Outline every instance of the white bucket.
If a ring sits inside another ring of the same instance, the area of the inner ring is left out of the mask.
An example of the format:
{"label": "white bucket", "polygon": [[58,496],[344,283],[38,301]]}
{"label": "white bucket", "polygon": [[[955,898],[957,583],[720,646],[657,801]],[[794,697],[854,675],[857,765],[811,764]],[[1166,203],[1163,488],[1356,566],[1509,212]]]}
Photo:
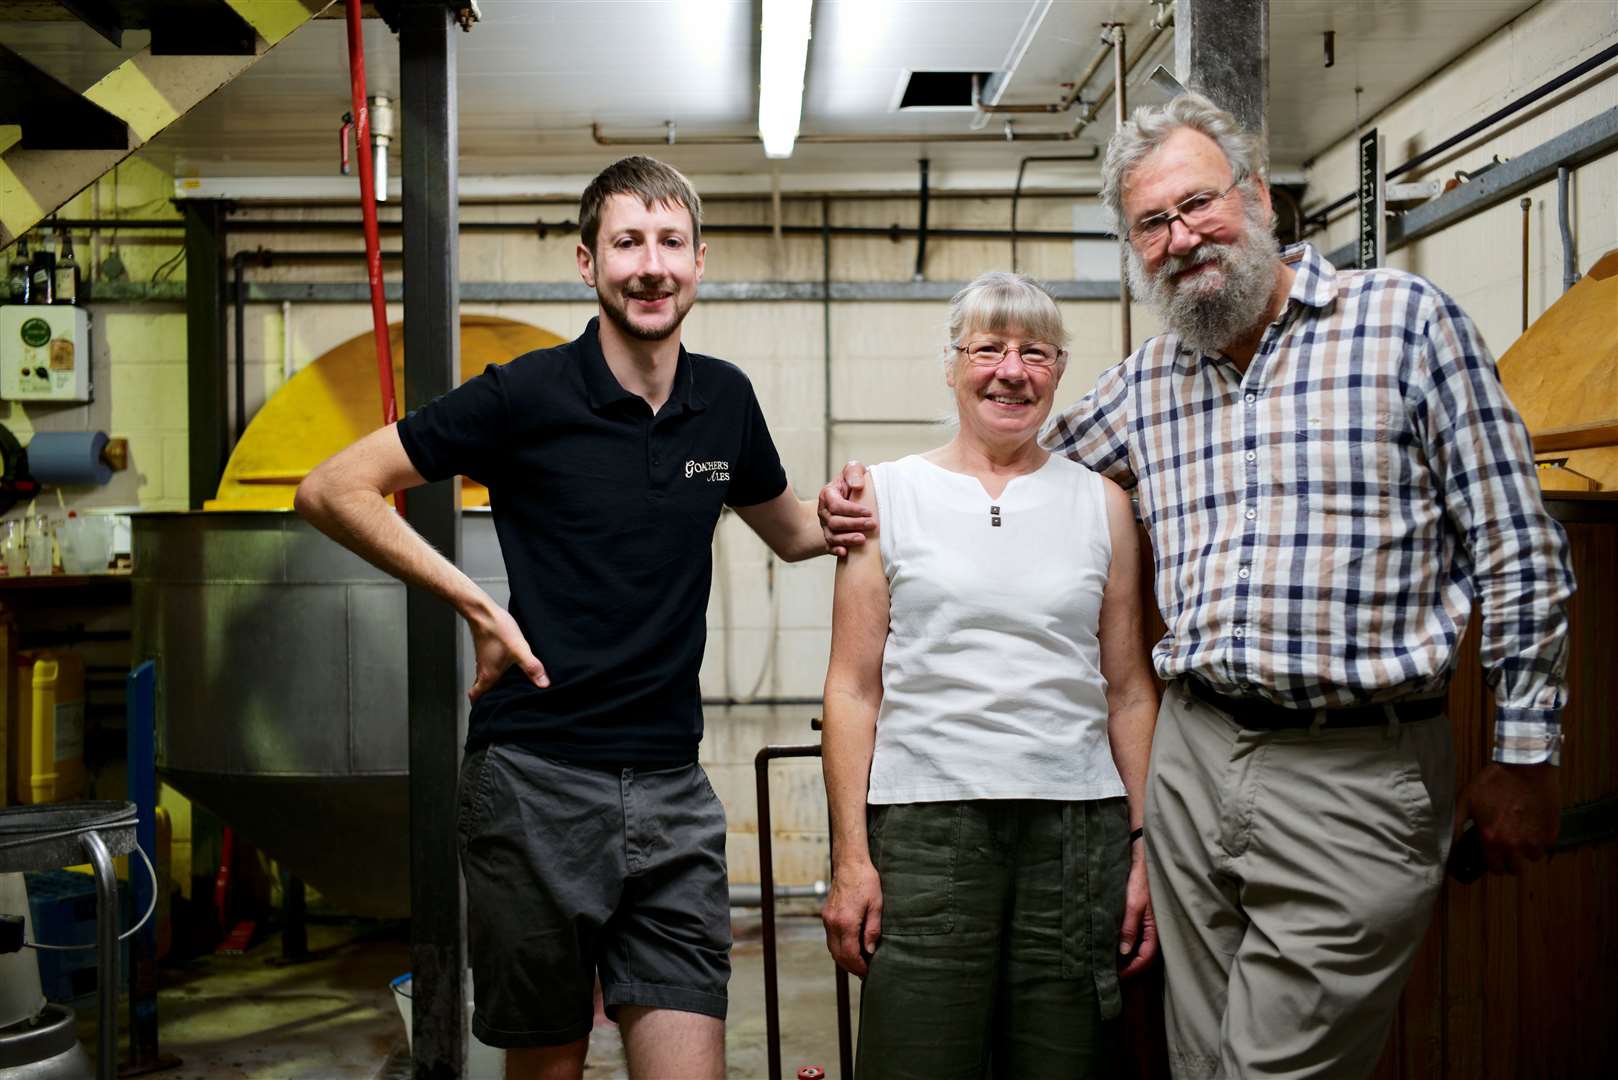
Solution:
{"label": "white bucket", "polygon": [[[25,948],[10,954],[0,954],[0,1029],[37,1015],[47,1004],[41,990],[37,952]],[[0,913],[23,915],[25,940],[33,940],[33,931],[23,873],[0,874]]]}
{"label": "white bucket", "polygon": [[[471,1035],[471,1020],[473,1009],[472,976],[469,970],[466,975],[467,994],[466,1005],[466,1023],[468,1034],[468,1053],[464,1077],[468,1080],[500,1080],[504,1077],[505,1052],[501,1050],[487,1046]],[[407,973],[391,981],[390,988],[405,1025],[408,1046],[412,1044],[412,975]]]}

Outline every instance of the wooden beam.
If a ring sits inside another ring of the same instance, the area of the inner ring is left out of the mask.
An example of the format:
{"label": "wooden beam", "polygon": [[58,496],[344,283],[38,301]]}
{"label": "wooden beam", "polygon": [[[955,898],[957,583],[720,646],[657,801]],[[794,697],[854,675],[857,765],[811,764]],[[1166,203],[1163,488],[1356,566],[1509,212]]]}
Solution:
{"label": "wooden beam", "polygon": [[1535,455],[1618,446],[1618,417],[1590,423],[1546,430],[1532,435],[1532,445]]}

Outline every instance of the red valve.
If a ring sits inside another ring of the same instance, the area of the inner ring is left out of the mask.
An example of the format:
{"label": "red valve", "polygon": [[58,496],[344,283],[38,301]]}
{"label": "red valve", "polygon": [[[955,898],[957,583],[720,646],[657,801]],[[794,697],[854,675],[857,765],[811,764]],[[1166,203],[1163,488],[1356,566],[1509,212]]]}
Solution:
{"label": "red valve", "polygon": [[825,1069],[817,1065],[807,1065],[799,1068],[796,1075],[798,1080],[825,1080],[826,1074]]}

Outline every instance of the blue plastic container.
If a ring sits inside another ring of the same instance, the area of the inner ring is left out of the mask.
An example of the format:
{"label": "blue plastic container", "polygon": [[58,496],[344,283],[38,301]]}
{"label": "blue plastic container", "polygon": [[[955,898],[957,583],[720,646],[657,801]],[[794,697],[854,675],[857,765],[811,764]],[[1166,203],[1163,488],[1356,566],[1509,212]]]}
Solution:
{"label": "blue plastic container", "polygon": [[[50,945],[89,944],[90,948],[62,951],[42,949],[32,950],[38,956],[42,991],[48,1001],[64,1004],[94,1003],[98,982],[96,939],[96,886],[93,876],[59,869],[25,874],[34,941]],[[127,882],[118,882],[119,934],[132,925],[132,899]],[[128,941],[119,946],[120,984],[126,981],[129,961]]]}

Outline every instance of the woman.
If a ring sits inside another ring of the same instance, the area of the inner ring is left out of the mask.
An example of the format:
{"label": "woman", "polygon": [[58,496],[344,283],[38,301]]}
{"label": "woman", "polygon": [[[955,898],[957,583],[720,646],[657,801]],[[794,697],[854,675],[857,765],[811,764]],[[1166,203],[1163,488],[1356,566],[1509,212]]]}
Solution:
{"label": "woman", "polygon": [[830,950],[840,965],[862,978],[859,1077],[983,1077],[1075,1077],[1111,1075],[1103,1022],[1120,1011],[1118,976],[1149,965],[1155,951],[1140,830],[1155,700],[1141,632],[1136,531],[1128,497],[1115,485],[1036,442],[1064,369],[1066,334],[1053,299],[1026,277],[996,272],[981,276],[952,299],[946,372],[960,420],[956,436],[942,448],[872,468],[861,499],[879,514],[878,543],[855,548],[837,571],[831,659],[825,687],[823,747],[835,877],[823,915]]}

